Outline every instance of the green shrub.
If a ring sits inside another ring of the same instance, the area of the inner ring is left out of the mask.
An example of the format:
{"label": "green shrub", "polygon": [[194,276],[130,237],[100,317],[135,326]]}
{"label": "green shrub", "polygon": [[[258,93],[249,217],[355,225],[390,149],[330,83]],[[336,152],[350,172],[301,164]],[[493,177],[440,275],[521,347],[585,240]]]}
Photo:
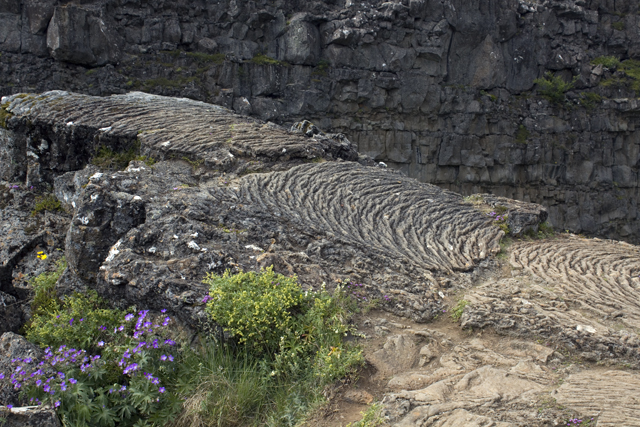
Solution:
{"label": "green shrub", "polygon": [[586,92],[580,94],[580,102],[585,108],[589,110],[593,110],[596,106],[602,102],[602,98],[599,94],[592,92]]}
{"label": "green shrub", "polygon": [[31,213],[31,216],[36,216],[36,215],[45,211],[53,212],[62,211],[61,203],[54,194],[49,193],[41,196],[37,196],[35,206]]}
{"label": "green shrub", "polygon": [[603,67],[610,69],[617,69],[620,65],[620,61],[617,57],[613,56],[600,56],[591,61],[592,66],[593,65],[603,65]]}
{"label": "green shrub", "polygon": [[560,76],[557,76],[550,72],[546,72],[543,78],[539,78],[533,81],[538,85],[538,90],[543,97],[549,101],[557,105],[561,105],[566,101],[565,94],[568,90],[573,88],[577,80],[577,76],[569,83],[565,82]]}
{"label": "green shrub", "polygon": [[[67,267],[66,259],[64,257],[56,261],[56,269],[52,272],[44,272],[30,280],[30,284],[34,292],[34,296],[31,303],[32,319],[51,313],[56,313],[60,311],[61,302],[56,293],[55,286],[59,278]],[[38,259],[46,259],[46,255],[38,255]]]}
{"label": "green shrub", "polygon": [[47,289],[46,293],[41,290],[36,292],[34,313],[29,323],[25,328],[25,335],[28,340],[44,347],[48,346],[55,347],[62,345],[89,350],[97,350],[96,343],[105,338],[106,329],[111,330],[123,321],[124,314],[118,310],[109,309],[105,301],[100,298],[94,290],[89,290],[83,294],[77,293],[63,299],[59,299],[54,289],[42,288]]}
{"label": "green shrub", "polygon": [[556,233],[555,232],[553,228],[549,223],[545,221],[539,225],[538,232],[538,238],[547,238],[552,236]]}
{"label": "green shrub", "polygon": [[237,339],[239,344],[244,345],[260,354],[265,353],[273,354],[280,344],[281,331],[290,331],[293,327],[293,314],[300,306],[304,297],[295,277],[291,278],[273,273],[272,267],[260,274],[250,272],[233,275],[227,270],[222,277],[208,273],[203,282],[211,286],[210,296],[211,300],[207,305],[207,311],[214,321],[222,326]]}
{"label": "green shrub", "polygon": [[612,23],[612,26],[615,30],[622,31],[624,30],[626,26],[624,21],[619,21]]}
{"label": "green shrub", "polygon": [[469,304],[469,302],[465,300],[459,300],[457,304],[452,310],[450,316],[455,322],[459,321],[461,317],[464,312],[465,307]]}
{"label": "green shrub", "polygon": [[636,94],[640,93],[640,61],[628,59],[620,63],[617,70],[623,73],[622,77],[618,75],[601,81],[601,84],[606,87],[610,86],[621,87],[626,87],[636,92]]}

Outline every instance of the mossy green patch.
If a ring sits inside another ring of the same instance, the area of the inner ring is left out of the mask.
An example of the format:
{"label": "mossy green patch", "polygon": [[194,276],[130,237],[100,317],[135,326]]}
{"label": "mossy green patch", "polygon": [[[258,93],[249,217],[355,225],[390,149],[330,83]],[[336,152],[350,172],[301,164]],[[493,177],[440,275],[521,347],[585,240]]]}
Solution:
{"label": "mossy green patch", "polygon": [[520,125],[516,133],[516,142],[523,144],[527,144],[527,141],[530,135],[530,133],[527,128],[523,125]]}
{"label": "mossy green patch", "polygon": [[139,154],[140,146],[140,142],[138,139],[134,144],[127,149],[119,152],[115,152],[110,148],[104,145],[99,147],[95,155],[91,160],[91,163],[103,169],[116,170],[121,170],[126,168],[131,161],[136,160],[145,162],[145,164],[151,166],[155,163],[155,159],[147,156],[143,156]]}
{"label": "mossy green patch", "polygon": [[61,203],[55,196],[54,194],[46,194],[44,195],[36,197],[36,203],[34,208],[31,213],[31,216],[35,216],[46,211],[53,212],[62,211]]}
{"label": "mossy green patch", "polygon": [[14,115],[7,110],[6,111],[5,105],[1,106],[0,107],[0,127],[7,129],[7,120],[12,117]]}
{"label": "mossy green patch", "polygon": [[261,65],[272,65],[289,67],[291,65],[287,63],[267,56],[262,54],[261,54],[254,56],[251,60],[253,63]]}

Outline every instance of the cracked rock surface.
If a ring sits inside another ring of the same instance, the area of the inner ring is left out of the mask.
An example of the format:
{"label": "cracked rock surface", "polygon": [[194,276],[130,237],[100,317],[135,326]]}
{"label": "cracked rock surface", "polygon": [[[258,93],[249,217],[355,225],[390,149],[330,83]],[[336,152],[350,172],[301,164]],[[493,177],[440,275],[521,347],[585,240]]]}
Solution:
{"label": "cracked rock surface", "polygon": [[[51,269],[64,253],[69,266],[55,286],[61,294],[93,288],[115,305],[164,309],[195,329],[208,327],[202,300],[208,290],[201,280],[207,272],[255,270],[273,265],[276,272],[297,276],[306,289],[348,281],[358,283],[361,297],[380,300],[380,310],[358,322],[370,369],[366,375],[372,387],[345,393],[343,398],[356,406],[382,400],[387,421],[396,426],[562,426],[571,415],[594,417],[599,425],[636,425],[640,415],[635,397],[640,386],[639,292],[640,250],[628,243],[579,237],[567,233],[544,236],[537,231],[548,215],[541,206],[483,194],[468,199],[388,169],[359,153],[343,135],[324,134],[309,123],[300,123],[289,130],[243,117],[223,108],[194,101],[135,93],[101,98],[56,91],[38,95],[18,95],[4,99],[10,113],[0,141],[1,214],[0,219],[1,301],[9,329],[17,330],[28,318],[29,278]],[[103,146],[120,153],[135,150],[154,159],[135,157],[121,171],[91,163]],[[63,209],[32,214],[36,200],[46,194],[55,195]],[[512,240],[489,213],[493,210],[507,213]],[[459,313],[459,323],[450,321],[450,313]],[[328,418],[324,426],[343,422]],[[45,261],[37,257],[38,251],[49,255]]]}

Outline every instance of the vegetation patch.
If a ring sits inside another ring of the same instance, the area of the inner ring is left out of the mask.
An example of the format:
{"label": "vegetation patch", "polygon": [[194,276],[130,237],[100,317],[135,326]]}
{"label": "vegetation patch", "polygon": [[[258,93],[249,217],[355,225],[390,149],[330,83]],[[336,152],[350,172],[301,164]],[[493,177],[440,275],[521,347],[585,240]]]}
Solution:
{"label": "vegetation patch", "polygon": [[366,411],[360,412],[363,416],[362,420],[358,421],[354,423],[349,423],[346,427],[379,427],[383,426],[387,424],[382,414],[383,405],[379,403],[374,403],[368,407]]}
{"label": "vegetation patch", "polygon": [[619,21],[612,23],[612,28],[619,31],[624,31],[625,27],[625,22],[623,21]]}
{"label": "vegetation patch", "polygon": [[469,303],[468,301],[464,300],[460,300],[452,310],[450,316],[455,322],[459,321],[463,313],[465,308]]}
{"label": "vegetation patch", "polygon": [[600,56],[591,61],[592,66],[593,65],[603,65],[603,67],[613,70],[617,69],[620,65],[620,61],[617,57],[613,56]]}
{"label": "vegetation patch", "polygon": [[585,92],[580,94],[580,103],[588,110],[593,110],[596,106],[602,102],[602,96],[596,93],[592,92]]}
{"label": "vegetation patch", "polygon": [[138,139],[130,148],[124,151],[116,152],[104,145],[99,147],[95,156],[91,159],[91,163],[103,169],[114,170],[123,170],[128,166],[130,162],[135,160],[144,162],[151,167],[155,163],[155,159],[147,156],[143,156],[139,155],[140,146],[140,142]]}
{"label": "vegetation patch", "polygon": [[617,69],[619,73],[615,76],[604,80],[601,83],[602,86],[609,87],[609,86],[629,88],[636,92],[636,94],[640,93],[640,61],[630,59],[620,62],[620,63]]}
{"label": "vegetation patch", "polygon": [[0,127],[7,129],[7,120],[13,116],[14,115],[5,109],[6,105],[2,106],[0,106]]}
{"label": "vegetation patch", "polygon": [[571,82],[565,82],[561,76],[557,76],[551,72],[547,72],[544,76],[545,77],[534,80],[534,83],[538,85],[538,89],[542,97],[543,97],[553,104],[560,105],[564,104],[566,100],[565,93],[573,88],[577,80],[577,76],[573,78]]}
{"label": "vegetation patch", "polygon": [[35,216],[46,211],[55,212],[62,211],[61,203],[54,194],[51,193],[40,196],[36,196],[36,201],[35,206],[31,213],[31,216]]}
{"label": "vegetation patch", "polygon": [[289,67],[291,65],[286,62],[275,59],[267,56],[263,54],[259,54],[259,55],[254,56],[251,60],[253,63],[261,65],[272,65]]}
{"label": "vegetation patch", "polygon": [[[358,299],[340,285],[332,295],[323,288],[320,292],[302,291],[296,278],[276,274],[270,269],[257,273],[225,274],[221,276],[208,275],[203,281],[211,286],[211,293],[204,298],[207,311],[230,336],[219,340],[203,337],[194,344],[175,335],[174,320],[165,314],[131,308],[127,310],[113,309],[93,291],[59,298],[54,285],[66,267],[64,260],[59,260],[54,272],[42,274],[32,280],[35,295],[32,305],[33,316],[25,331],[27,339],[45,348],[44,360],[13,359],[13,373],[2,380],[20,390],[34,405],[47,404],[55,409],[65,427],[96,426],[295,426],[323,399],[323,388],[338,378],[353,375],[363,364],[362,352],[356,346],[345,343],[344,339],[352,330],[349,322],[351,314],[358,309]],[[375,406],[364,418],[375,420]],[[376,426],[380,424],[368,422],[362,426]]]}
{"label": "vegetation patch", "polygon": [[516,142],[523,144],[527,144],[527,141],[530,135],[530,133],[527,128],[523,125],[519,125],[518,129],[516,133]]}
{"label": "vegetation patch", "polygon": [[324,59],[323,59],[318,62],[318,63],[314,69],[311,74],[313,76],[319,76],[324,77],[328,76],[328,72],[330,68],[330,62]]}

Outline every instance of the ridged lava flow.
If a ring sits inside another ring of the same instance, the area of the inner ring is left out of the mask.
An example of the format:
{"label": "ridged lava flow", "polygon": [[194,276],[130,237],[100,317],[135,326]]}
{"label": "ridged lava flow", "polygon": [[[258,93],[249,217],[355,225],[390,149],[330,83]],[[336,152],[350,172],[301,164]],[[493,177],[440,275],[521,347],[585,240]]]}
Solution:
{"label": "ridged lava flow", "polygon": [[335,239],[383,257],[405,260],[418,267],[434,271],[469,270],[480,260],[499,249],[499,240],[503,233],[496,227],[489,224],[484,216],[472,208],[462,203],[460,196],[431,185],[423,184],[395,173],[360,166],[353,163],[330,163],[300,165],[285,172],[245,176],[242,196],[247,203],[258,204],[275,215],[287,218],[296,226],[314,233],[327,233]]}
{"label": "ridged lava flow", "polygon": [[514,266],[524,268],[533,274],[561,287],[567,296],[581,305],[592,313],[608,316],[620,311],[620,321],[632,327],[640,327],[640,278],[640,248],[624,243],[582,239],[575,238],[535,243],[531,242],[524,242],[514,245],[510,261]]}

